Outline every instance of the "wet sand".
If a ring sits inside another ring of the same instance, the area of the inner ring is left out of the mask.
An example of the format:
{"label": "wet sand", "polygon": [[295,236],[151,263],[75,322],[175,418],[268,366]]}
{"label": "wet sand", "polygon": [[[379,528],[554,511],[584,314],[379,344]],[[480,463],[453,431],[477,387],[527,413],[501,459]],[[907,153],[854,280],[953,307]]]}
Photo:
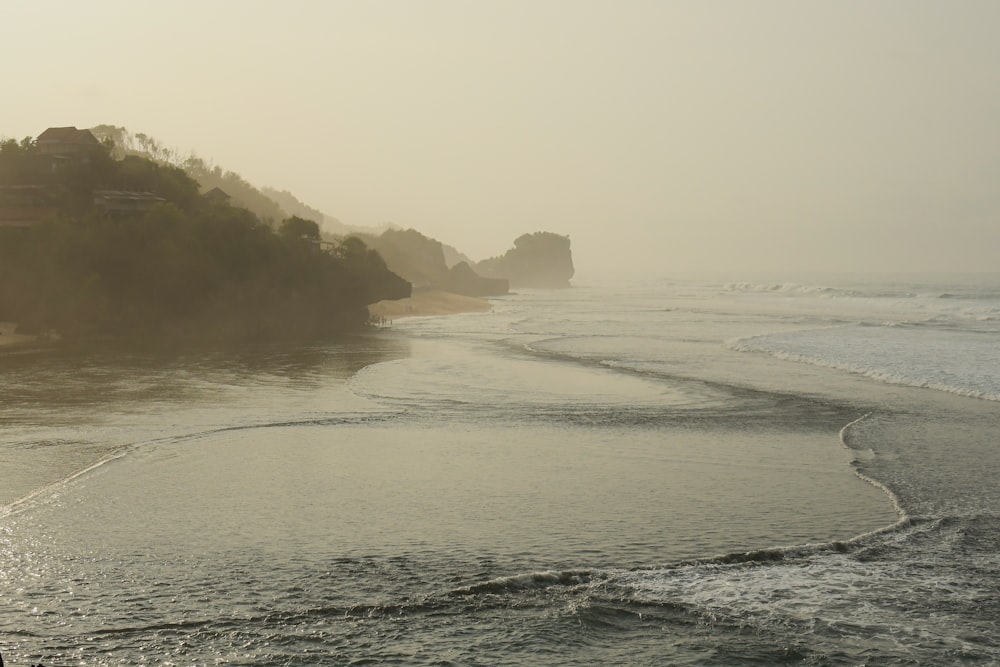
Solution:
{"label": "wet sand", "polygon": [[419,316],[432,316],[473,312],[489,312],[493,306],[485,299],[470,297],[439,290],[414,290],[412,296],[404,299],[380,301],[368,307],[372,318],[398,319],[402,317]]}

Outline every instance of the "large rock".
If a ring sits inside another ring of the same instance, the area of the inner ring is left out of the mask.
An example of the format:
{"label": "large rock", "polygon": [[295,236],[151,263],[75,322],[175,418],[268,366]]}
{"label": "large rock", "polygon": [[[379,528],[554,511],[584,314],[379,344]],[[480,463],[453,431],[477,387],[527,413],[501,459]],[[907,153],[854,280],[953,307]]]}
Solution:
{"label": "large rock", "polygon": [[518,237],[514,242],[514,246],[501,256],[481,261],[476,266],[476,270],[480,275],[495,278],[506,278],[512,288],[523,287],[561,288],[570,286],[570,279],[574,273],[569,237],[547,232],[536,232]]}

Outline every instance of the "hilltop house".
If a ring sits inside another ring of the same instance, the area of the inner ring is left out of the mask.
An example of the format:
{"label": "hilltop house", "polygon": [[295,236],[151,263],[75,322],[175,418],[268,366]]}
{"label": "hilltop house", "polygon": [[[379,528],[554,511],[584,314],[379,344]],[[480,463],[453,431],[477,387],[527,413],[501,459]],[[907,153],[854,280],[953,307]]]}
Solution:
{"label": "hilltop house", "polygon": [[150,192],[138,192],[114,190],[93,190],[93,204],[96,209],[111,217],[129,217],[149,211],[155,204],[166,201],[166,199]]}
{"label": "hilltop house", "polygon": [[89,160],[90,153],[102,146],[95,136],[87,129],[80,130],[75,127],[55,127],[47,129],[39,135],[36,141],[36,145],[41,154],[52,157],[55,161],[76,160],[85,162]]}
{"label": "hilltop house", "polygon": [[230,202],[231,196],[219,187],[214,187],[200,195],[206,200],[212,203],[225,203]]}
{"label": "hilltop house", "polygon": [[[137,218],[166,199],[152,192],[105,189],[95,189],[90,192],[91,209],[84,208],[86,199],[81,200],[55,177],[44,184],[0,184],[0,229],[29,227],[62,214],[78,218],[93,211],[108,217],[124,219]],[[72,127],[55,127],[47,129],[39,135],[35,142],[38,153],[49,160],[49,168],[55,175],[63,165],[88,164],[93,156],[105,148],[89,130]],[[221,190],[209,194],[217,200],[227,196]]]}

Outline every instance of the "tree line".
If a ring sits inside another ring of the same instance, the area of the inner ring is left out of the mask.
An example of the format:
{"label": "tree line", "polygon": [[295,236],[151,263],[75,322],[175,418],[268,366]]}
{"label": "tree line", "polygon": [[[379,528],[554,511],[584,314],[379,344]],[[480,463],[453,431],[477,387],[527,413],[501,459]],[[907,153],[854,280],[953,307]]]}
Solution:
{"label": "tree line", "polygon": [[[44,205],[53,212],[46,220],[27,227],[0,229],[0,320],[17,321],[25,332],[56,331],[65,336],[112,335],[177,335],[249,338],[320,335],[364,326],[368,318],[367,305],[382,299],[408,297],[411,285],[388,269],[379,254],[354,237],[323,244],[317,223],[296,216],[271,226],[247,209],[201,196],[198,183],[178,167],[131,155],[116,160],[108,141],[85,157],[55,163],[30,140],[0,142],[0,191],[19,192],[15,186],[43,186]],[[154,193],[160,200],[144,210],[115,215],[94,205],[95,189]]]}

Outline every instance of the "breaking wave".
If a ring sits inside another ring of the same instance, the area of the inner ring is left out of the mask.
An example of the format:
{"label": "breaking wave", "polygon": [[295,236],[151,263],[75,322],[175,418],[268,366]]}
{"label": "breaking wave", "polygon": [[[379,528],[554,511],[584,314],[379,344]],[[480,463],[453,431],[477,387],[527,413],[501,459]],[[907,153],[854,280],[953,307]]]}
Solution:
{"label": "breaking wave", "polygon": [[995,336],[978,332],[897,326],[871,326],[853,324],[835,327],[759,335],[728,341],[727,346],[735,351],[764,353],[779,359],[827,367],[862,375],[884,383],[934,389],[965,396],[1000,402],[1000,355]]}

